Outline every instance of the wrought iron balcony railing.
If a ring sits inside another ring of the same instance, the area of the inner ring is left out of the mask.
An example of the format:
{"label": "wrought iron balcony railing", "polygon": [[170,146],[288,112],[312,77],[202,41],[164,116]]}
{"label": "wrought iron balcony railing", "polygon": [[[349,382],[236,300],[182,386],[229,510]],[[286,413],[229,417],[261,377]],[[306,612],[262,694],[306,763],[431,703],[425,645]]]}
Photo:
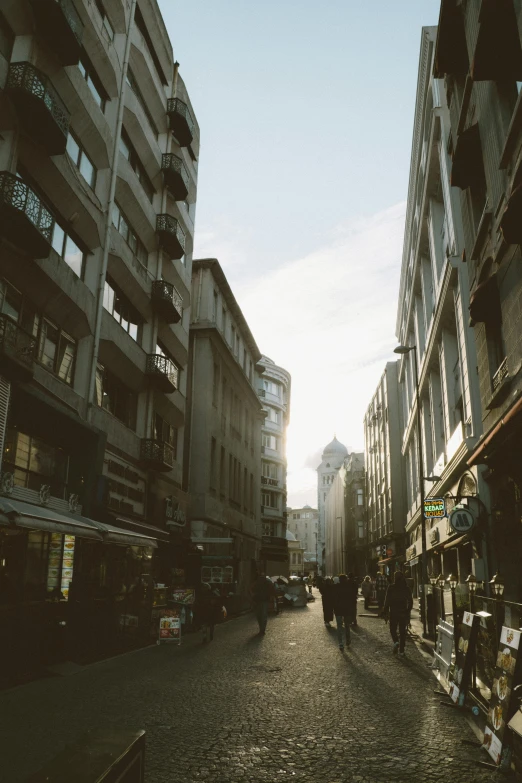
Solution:
{"label": "wrought iron balcony railing", "polygon": [[195,135],[195,125],[187,104],[178,98],[173,98],[168,100],[167,109],[167,113],[169,117],[171,129],[180,145],[180,146],[185,147],[190,145]]}
{"label": "wrought iron balcony railing", "polygon": [[71,0],[30,0],[38,27],[38,31],[46,40],[58,57],[63,65],[76,65],[79,60],[84,28],[82,21]]}
{"label": "wrought iron balcony railing", "polygon": [[25,332],[13,321],[7,315],[0,315],[0,366],[7,376],[27,380],[32,377],[36,342],[35,338]]}
{"label": "wrought iron balcony railing", "polygon": [[168,394],[172,393],[178,389],[179,371],[178,367],[166,356],[159,354],[151,354],[147,355],[146,373],[154,387],[158,390]]}
{"label": "wrought iron balcony railing", "polygon": [[508,375],[508,369],[507,358],[505,358],[494,375],[492,381],[493,392],[496,392],[497,390]]}
{"label": "wrought iron balcony railing", "polygon": [[49,155],[57,155],[65,153],[69,124],[69,113],[48,79],[44,74],[28,62],[19,62],[10,65],[5,89],[10,95],[15,105],[21,122],[26,132],[34,141],[43,145],[46,149]]}
{"label": "wrought iron balcony railing", "polygon": [[169,471],[174,467],[175,457],[174,451],[171,445],[165,442],[153,439],[142,439],[141,444],[141,448],[140,461],[144,466],[156,471],[163,472]]}
{"label": "wrought iron balcony railing", "polygon": [[55,222],[51,213],[43,204],[41,200],[35,193],[23,180],[7,171],[2,171],[0,175],[0,233],[11,242],[37,258],[45,258],[49,255]]}
{"label": "wrought iron balcony railing", "polygon": [[190,175],[181,158],[171,153],[166,153],[162,155],[162,170],[165,182],[176,201],[184,201],[188,195],[190,183]]}
{"label": "wrought iron balcony railing", "polygon": [[173,259],[180,259],[184,255],[185,249],[185,234],[181,228],[178,220],[171,215],[167,214],[161,214],[157,216],[156,231],[160,240],[160,244],[170,256]]}
{"label": "wrought iron balcony railing", "polygon": [[173,285],[163,280],[157,280],[152,282],[151,296],[152,304],[156,312],[168,323],[177,323],[182,319],[183,311],[182,297]]}

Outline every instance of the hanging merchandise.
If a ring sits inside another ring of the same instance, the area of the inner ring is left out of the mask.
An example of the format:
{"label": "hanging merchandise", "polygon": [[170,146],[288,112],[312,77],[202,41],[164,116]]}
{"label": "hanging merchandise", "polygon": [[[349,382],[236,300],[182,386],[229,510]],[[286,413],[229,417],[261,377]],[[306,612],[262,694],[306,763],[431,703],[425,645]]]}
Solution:
{"label": "hanging merchandise", "polygon": [[453,702],[460,707],[464,706],[466,696],[469,685],[480,621],[480,616],[468,612],[464,612],[463,621],[460,628],[460,633],[456,649],[456,654],[455,667],[450,687],[449,694]]}
{"label": "hanging merchandise", "polygon": [[503,626],[502,629],[493,682],[483,745],[497,765],[501,765],[505,728],[514,711],[512,705],[512,696],[515,673],[520,645],[521,631]]}

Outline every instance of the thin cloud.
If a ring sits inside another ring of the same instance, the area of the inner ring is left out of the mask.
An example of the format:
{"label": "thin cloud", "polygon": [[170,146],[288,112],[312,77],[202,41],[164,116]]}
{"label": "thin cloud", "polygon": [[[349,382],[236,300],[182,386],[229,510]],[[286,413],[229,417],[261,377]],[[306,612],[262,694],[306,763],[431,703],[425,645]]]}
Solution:
{"label": "thin cloud", "polygon": [[247,257],[235,252],[231,265],[228,256],[213,252],[221,261],[260,349],[292,374],[291,424],[288,430],[288,486],[290,505],[306,496],[309,503],[316,503],[316,469],[324,446],[337,434],[338,439],[360,451],[363,445],[362,418],[386,362],[392,355],[405,211],[405,203],[400,203],[377,214],[339,224],[322,249],[263,274],[258,265],[249,266]]}

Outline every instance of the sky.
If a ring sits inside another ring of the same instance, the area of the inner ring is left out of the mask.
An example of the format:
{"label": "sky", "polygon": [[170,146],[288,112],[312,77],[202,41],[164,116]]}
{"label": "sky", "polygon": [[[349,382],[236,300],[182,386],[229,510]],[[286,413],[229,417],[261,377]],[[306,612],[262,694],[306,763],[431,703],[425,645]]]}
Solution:
{"label": "sky", "polygon": [[317,469],[324,446],[335,436],[351,451],[364,450],[362,418],[388,361],[394,360],[395,328],[420,45],[422,26],[437,25],[440,0],[373,0],[263,0],[158,0],[200,128],[201,150],[199,162],[194,258],[218,257],[261,352],[292,373],[292,387],[287,446],[289,506],[317,505]]}

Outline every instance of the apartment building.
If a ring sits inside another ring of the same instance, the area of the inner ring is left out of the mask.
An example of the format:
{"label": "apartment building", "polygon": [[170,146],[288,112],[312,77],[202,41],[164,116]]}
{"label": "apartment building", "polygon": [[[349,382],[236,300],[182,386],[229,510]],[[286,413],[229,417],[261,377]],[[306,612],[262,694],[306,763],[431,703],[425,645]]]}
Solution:
{"label": "apartment building", "polygon": [[72,658],[86,658],[152,639],[167,586],[184,579],[190,546],[184,538],[188,498],[182,487],[191,269],[199,146],[199,129],[156,0],[122,3],[111,0],[20,0],[0,7],[0,452],[3,456],[0,495],[0,619],[4,664],[20,668]]}
{"label": "apartment building", "polygon": [[[477,374],[477,357],[473,331],[469,324],[469,265],[465,260],[474,253],[467,252],[461,198],[450,156],[453,140],[452,124],[444,86],[436,65],[436,46],[437,28],[429,27],[422,30],[409,185],[396,332],[402,355],[398,366],[399,394],[403,405],[402,418],[404,425],[402,448],[406,478],[406,557],[416,588],[420,586],[423,547],[420,500],[422,479],[426,497],[445,497],[447,514],[458,502],[477,503],[471,498],[484,497],[487,492],[481,469],[468,464],[483,430]],[[456,534],[445,519],[426,520],[426,545],[428,573],[457,574],[462,583],[473,570],[482,579],[486,555],[486,538],[484,530],[473,538]],[[420,434],[417,422],[417,388],[420,404]],[[422,475],[419,469],[419,436],[422,453]]]}
{"label": "apartment building", "polygon": [[290,417],[291,377],[287,371],[277,365],[265,355],[258,363],[258,392],[265,415],[261,433],[261,503],[262,549],[260,555],[266,575],[288,575],[288,546],[286,537],[287,523],[286,503],[287,493],[286,432]]}
{"label": "apartment building", "polygon": [[321,575],[326,575],[325,566],[325,550],[326,540],[325,517],[325,509],[326,499],[337,472],[342,465],[348,452],[345,446],[337,440],[336,435],[334,438],[325,448],[322,454],[321,462],[317,469],[318,481],[318,510],[319,514],[318,533],[318,545],[317,549],[318,559],[318,570]]}
{"label": "apartment building", "polygon": [[365,500],[365,485],[364,454],[354,452],[346,457],[332,480],[324,505],[325,537],[325,569],[327,575],[336,575],[342,573],[354,573],[361,579],[366,573]]}
{"label": "apartment building", "polygon": [[522,596],[522,577],[520,569],[522,542],[520,527],[522,484],[522,376],[520,372],[522,357],[522,270],[520,245],[522,241],[522,168],[520,164],[522,153],[522,48],[521,44],[522,10],[520,2],[489,3],[470,0],[465,3],[441,3],[434,69],[449,109],[447,148],[451,156],[451,183],[458,193],[463,225],[461,256],[468,273],[469,301],[469,318],[473,326],[477,357],[481,429],[472,431],[481,438],[468,456],[470,473],[481,471],[486,484],[477,488],[479,501],[475,510],[479,532],[487,531],[494,544],[489,551],[490,564],[486,579],[499,570],[505,582],[505,598],[520,601]]}
{"label": "apartment building", "polygon": [[403,409],[399,395],[398,362],[388,362],[364,417],[366,484],[366,507],[367,511],[366,532],[368,572],[373,576],[380,567],[384,567],[389,575],[402,566],[405,556],[406,495],[404,464],[402,457]]}
{"label": "apartment building", "polygon": [[185,486],[191,497],[191,541],[202,550],[203,577],[212,582],[225,584],[236,597],[230,600],[229,607],[241,609],[250,604],[249,591],[260,558],[261,538],[261,425],[266,416],[258,392],[258,373],[266,367],[260,364],[261,354],[221,267],[217,259],[197,259],[192,264],[192,303],[190,330],[187,428],[185,446]]}
{"label": "apartment building", "polygon": [[288,528],[300,542],[304,550],[304,570],[310,572],[317,572],[318,543],[319,511],[307,505],[301,508],[287,508],[288,524]]}

